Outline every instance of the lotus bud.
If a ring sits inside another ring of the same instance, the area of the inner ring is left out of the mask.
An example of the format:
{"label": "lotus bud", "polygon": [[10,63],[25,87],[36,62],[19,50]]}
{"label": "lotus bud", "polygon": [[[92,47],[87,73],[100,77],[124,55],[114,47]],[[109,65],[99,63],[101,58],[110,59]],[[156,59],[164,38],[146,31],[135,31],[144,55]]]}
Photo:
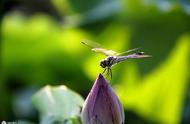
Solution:
{"label": "lotus bud", "polygon": [[112,88],[100,73],[94,84],[92,88],[85,101],[84,105],[82,109],[81,115],[81,119],[83,124],[124,124],[124,111],[122,106],[118,98],[114,92]]}

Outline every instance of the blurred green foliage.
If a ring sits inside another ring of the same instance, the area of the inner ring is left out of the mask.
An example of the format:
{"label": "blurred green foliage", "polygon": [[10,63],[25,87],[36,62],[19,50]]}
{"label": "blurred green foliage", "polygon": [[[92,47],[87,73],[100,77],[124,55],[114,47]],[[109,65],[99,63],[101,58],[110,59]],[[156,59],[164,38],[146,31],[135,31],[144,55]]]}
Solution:
{"label": "blurred green foliage", "polygon": [[[182,107],[180,107],[184,105],[184,97],[188,86],[187,82],[189,74],[188,71],[188,66],[189,46],[190,36],[185,36],[179,40],[176,47],[172,50],[167,60],[164,61],[156,68],[149,74],[142,78],[140,78],[138,74],[137,67],[132,64],[131,68],[127,69],[126,67],[126,72],[122,75],[128,75],[129,79],[124,78],[120,81],[123,84],[119,84],[116,88],[118,94],[122,100],[126,108],[137,111],[140,115],[148,118],[153,121],[164,123],[180,123],[180,116],[182,112]],[[131,71],[131,69],[134,70],[135,71]]]}
{"label": "blurred green foliage", "polygon": [[40,124],[51,124],[56,122],[62,124],[69,124],[68,120],[72,121],[69,123],[76,124],[80,124],[79,120],[78,119],[76,119],[80,117],[80,112],[82,108],[84,100],[83,99],[81,96],[67,88],[66,86],[62,85],[58,86],[60,87],[56,87],[46,86],[35,94],[32,98],[33,103],[36,108],[40,113]]}
{"label": "blurred green foliage", "polygon": [[[81,40],[87,39],[101,43],[107,48],[121,52],[131,48],[139,47],[148,54],[150,54],[154,57],[147,59],[126,61],[113,67],[113,78],[110,82],[117,92],[126,111],[126,119],[128,123],[190,123],[190,79],[189,74],[190,56],[190,12],[189,10],[190,6],[188,1],[148,0],[135,0],[131,1],[127,0],[102,0],[94,0],[90,1],[86,0],[79,1],[75,0],[54,0],[50,1],[46,0],[42,2],[29,0],[28,1],[18,0],[5,1],[5,7],[10,8],[5,10],[1,25],[2,29],[1,33],[2,49],[2,75],[3,79],[0,83],[0,120],[11,120],[24,119],[33,121],[37,121],[37,114],[31,103],[31,96],[40,88],[45,85],[64,85],[78,92],[85,97],[86,97],[98,73],[103,71],[99,65],[99,61],[105,57],[94,53],[80,43]],[[52,15],[52,11],[57,13]],[[49,4],[54,6],[50,8]],[[7,5],[15,5],[11,7]]]}

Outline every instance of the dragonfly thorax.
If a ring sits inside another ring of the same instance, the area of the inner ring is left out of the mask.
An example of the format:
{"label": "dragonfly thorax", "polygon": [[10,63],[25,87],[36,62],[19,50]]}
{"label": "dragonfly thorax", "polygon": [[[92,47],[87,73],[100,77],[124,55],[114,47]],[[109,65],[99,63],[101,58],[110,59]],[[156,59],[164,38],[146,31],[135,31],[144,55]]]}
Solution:
{"label": "dragonfly thorax", "polygon": [[106,59],[102,60],[101,59],[100,66],[103,68],[110,67],[115,63],[114,60],[116,60],[116,57],[112,56],[108,56]]}

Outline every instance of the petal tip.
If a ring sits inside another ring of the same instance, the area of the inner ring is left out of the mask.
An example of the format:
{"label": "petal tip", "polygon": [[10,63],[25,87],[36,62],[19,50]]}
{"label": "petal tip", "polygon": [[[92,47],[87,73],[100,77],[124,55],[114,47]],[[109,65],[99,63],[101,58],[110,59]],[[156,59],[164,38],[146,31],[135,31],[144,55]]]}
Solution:
{"label": "petal tip", "polygon": [[108,83],[107,82],[103,75],[100,73],[98,76],[97,81],[100,82],[106,83],[104,82]]}
{"label": "petal tip", "polygon": [[100,72],[98,78],[104,78],[102,74]]}

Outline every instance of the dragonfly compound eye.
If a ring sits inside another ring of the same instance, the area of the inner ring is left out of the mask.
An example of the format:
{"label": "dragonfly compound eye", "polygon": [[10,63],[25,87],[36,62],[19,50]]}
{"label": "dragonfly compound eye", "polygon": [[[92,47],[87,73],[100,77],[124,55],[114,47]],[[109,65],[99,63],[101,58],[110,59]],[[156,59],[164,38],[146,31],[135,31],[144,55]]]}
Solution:
{"label": "dragonfly compound eye", "polygon": [[106,66],[106,64],[105,60],[103,60],[100,62],[100,66],[103,68],[107,67]]}

